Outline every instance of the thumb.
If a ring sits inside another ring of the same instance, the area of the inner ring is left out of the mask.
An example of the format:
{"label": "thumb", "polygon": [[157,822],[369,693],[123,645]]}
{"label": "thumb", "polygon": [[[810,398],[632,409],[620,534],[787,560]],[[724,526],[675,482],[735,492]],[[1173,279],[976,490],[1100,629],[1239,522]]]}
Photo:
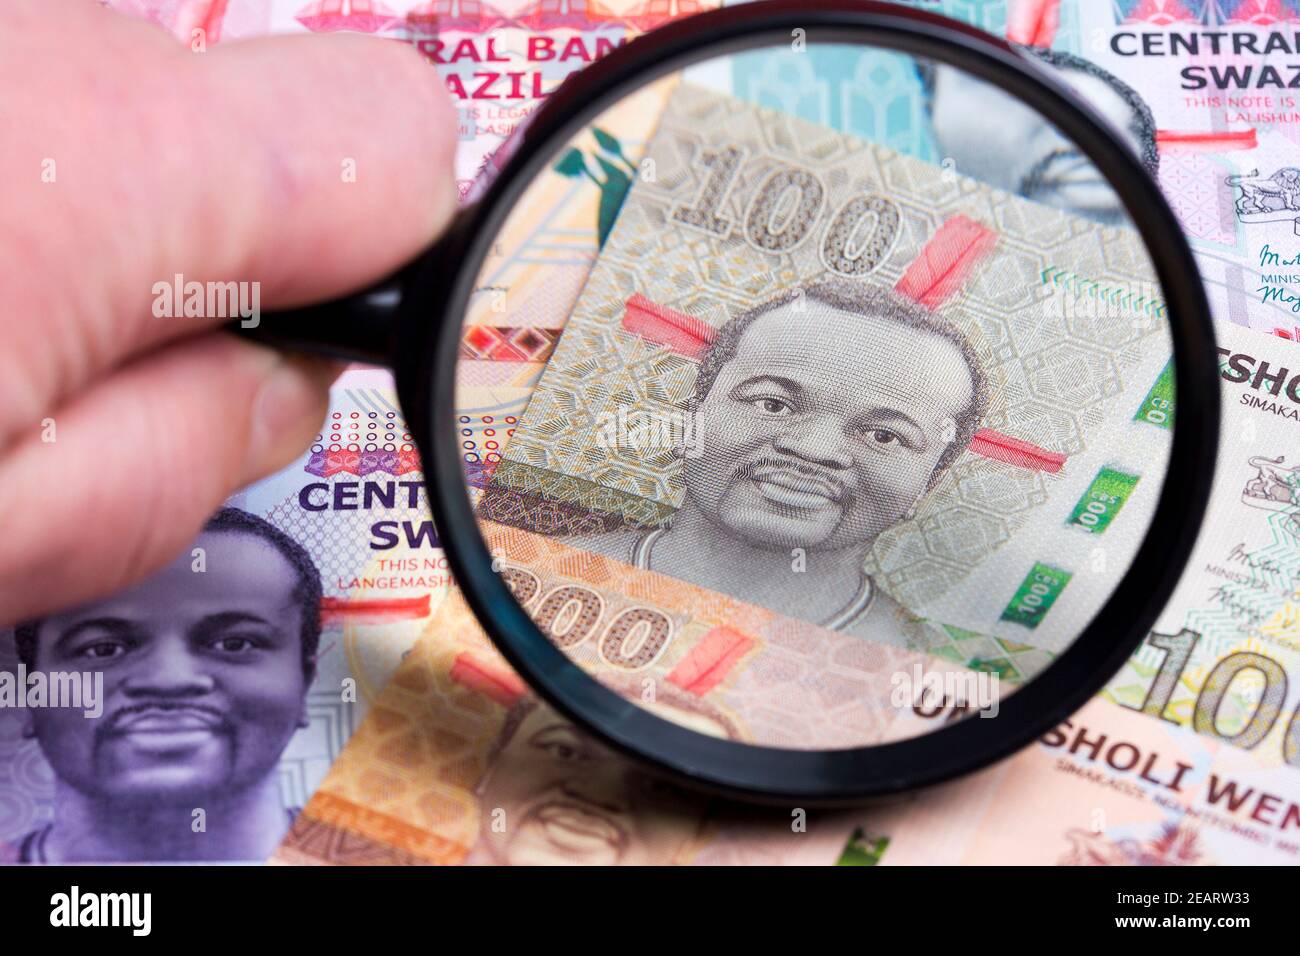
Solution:
{"label": "thumb", "polygon": [[[109,369],[133,356],[222,323],[223,316],[154,316],[155,286],[181,274],[186,282],[259,283],[261,308],[276,309],[331,297],[379,279],[412,258],[440,232],[456,208],[454,110],[437,74],[411,47],[397,41],[350,35],[267,37],[191,52],[154,27],[78,2],[47,1],[59,19],[21,2],[17,27],[0,33],[0,88],[29,89],[31,95],[0,98],[0,123],[8,140],[0,155],[0,252],[24,266],[13,271],[6,304],[13,315],[32,318],[11,322],[0,361],[0,446]],[[42,156],[57,159],[57,180],[34,184],[30,171]],[[108,78],[82,64],[102,52],[116,65]]]}
{"label": "thumb", "polygon": [[120,590],[158,569],[193,540],[206,520],[234,490],[287,465],[318,434],[328,403],[328,385],[339,369],[334,363],[280,353],[218,331],[168,346],[132,362],[46,418],[46,428],[27,434],[0,461],[0,513],[5,516],[4,546],[0,548],[0,624],[9,623]]}

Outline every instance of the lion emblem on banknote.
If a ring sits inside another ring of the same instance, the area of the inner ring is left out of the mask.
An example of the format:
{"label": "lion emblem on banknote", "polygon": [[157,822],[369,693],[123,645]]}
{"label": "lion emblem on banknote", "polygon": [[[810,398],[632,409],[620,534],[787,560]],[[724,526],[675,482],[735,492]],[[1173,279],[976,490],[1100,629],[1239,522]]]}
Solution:
{"label": "lion emblem on banknote", "polygon": [[1300,505],[1300,466],[1284,467],[1285,457],[1269,458],[1262,456],[1253,456],[1247,461],[1256,471],[1255,475],[1246,482],[1242,494],[1242,502],[1251,506],[1277,511],[1286,509],[1294,505]]}
{"label": "lion emblem on banknote", "polygon": [[1230,176],[1225,179],[1226,184],[1236,187],[1241,191],[1234,202],[1238,218],[1243,222],[1269,221],[1282,218],[1290,218],[1291,214],[1300,212],[1300,169],[1285,166],[1269,176],[1260,176],[1257,168],[1248,174]]}

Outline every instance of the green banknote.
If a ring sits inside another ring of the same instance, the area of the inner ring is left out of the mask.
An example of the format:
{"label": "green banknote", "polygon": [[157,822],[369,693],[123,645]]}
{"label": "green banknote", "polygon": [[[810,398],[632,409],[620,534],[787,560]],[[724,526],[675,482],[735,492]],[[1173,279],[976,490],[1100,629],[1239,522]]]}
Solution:
{"label": "green banknote", "polygon": [[[1168,451],[1168,432],[1134,421],[1135,411],[1169,360],[1164,308],[1143,246],[1133,232],[1019,198],[880,145],[685,82],[672,93],[634,184],[480,506],[482,515],[817,623],[891,643],[908,643],[898,616],[906,611],[1002,642],[990,655],[1022,644],[1054,651],[1075,634],[1122,572],[1150,513]],[[1027,578],[1039,567],[1054,568],[1049,602]],[[1100,503],[1107,521],[1068,521],[1079,502],[1090,517]],[[1101,570],[1087,564],[1104,536],[1108,558]],[[1007,612],[1029,601],[1036,613]]]}

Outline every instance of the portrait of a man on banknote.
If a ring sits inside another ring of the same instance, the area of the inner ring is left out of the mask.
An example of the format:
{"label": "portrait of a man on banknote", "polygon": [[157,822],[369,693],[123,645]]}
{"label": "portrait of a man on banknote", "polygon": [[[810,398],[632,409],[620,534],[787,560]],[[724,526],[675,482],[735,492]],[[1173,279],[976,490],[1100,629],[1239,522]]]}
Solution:
{"label": "portrait of a man on banknote", "polygon": [[[1032,200],[1107,224],[1121,224],[1125,217],[1113,188],[1070,139],[1044,120],[1043,116],[1000,88],[979,81],[952,66],[928,64],[919,69],[938,155],[952,160],[957,172]],[[1154,116],[1143,98],[1123,81],[1088,60],[1063,52],[1022,46],[1022,51],[1043,63],[1108,120],[1154,177],[1159,165]],[[999,135],[989,136],[989,123],[995,124]]]}
{"label": "portrait of a man on banknote", "polygon": [[[704,799],[686,793],[648,773],[581,730],[530,693],[525,693],[511,708],[488,756],[488,769],[475,790],[480,800],[480,836],[467,862],[482,865],[590,864],[661,865],[672,863],[694,831],[682,823],[699,819]],[[650,709],[705,734],[735,738],[739,733],[725,716],[706,702],[665,684]]]}
{"label": "portrait of a man on banknote", "polygon": [[973,347],[959,330],[935,313],[881,286],[835,277],[783,293],[737,315],[722,326],[700,366],[689,405],[694,427],[694,448],[680,454],[685,497],[668,526],[645,531],[625,529],[584,538],[574,544],[807,620],[891,644],[904,645],[897,604],[878,588],[864,569],[866,554],[881,533],[914,515],[918,504],[972,440],[988,402],[987,379]]}
{"label": "portrait of a man on banknote", "polygon": [[26,710],[24,735],[36,740],[54,778],[53,819],[22,836],[10,854],[19,862],[141,862],[167,860],[261,860],[269,854],[291,824],[294,810],[282,804],[277,768],[285,747],[298,729],[307,725],[305,695],[314,675],[320,631],[321,576],[304,547],[266,521],[236,508],[224,508],[210,519],[189,550],[143,582],[113,596],[20,625],[14,632],[19,659],[29,672],[97,672],[103,676],[102,713],[92,720],[76,709],[31,707]]}

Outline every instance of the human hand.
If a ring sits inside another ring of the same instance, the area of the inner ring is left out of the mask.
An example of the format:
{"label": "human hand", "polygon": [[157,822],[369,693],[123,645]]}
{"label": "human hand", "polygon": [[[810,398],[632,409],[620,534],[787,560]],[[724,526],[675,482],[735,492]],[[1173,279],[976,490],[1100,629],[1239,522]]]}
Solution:
{"label": "human hand", "polygon": [[224,317],[155,317],[154,284],[183,281],[259,283],[261,309],[283,308],[331,297],[379,279],[415,255],[443,229],[456,207],[454,110],[436,74],[403,43],[349,35],[266,37],[193,52],[160,29],[83,0],[9,0],[0,41],[0,242],[4,297],[0,331],[0,626],[119,590],[163,565],[195,537],[205,520],[233,491],[287,465],[319,432],[337,363],[277,353],[218,330]]}

